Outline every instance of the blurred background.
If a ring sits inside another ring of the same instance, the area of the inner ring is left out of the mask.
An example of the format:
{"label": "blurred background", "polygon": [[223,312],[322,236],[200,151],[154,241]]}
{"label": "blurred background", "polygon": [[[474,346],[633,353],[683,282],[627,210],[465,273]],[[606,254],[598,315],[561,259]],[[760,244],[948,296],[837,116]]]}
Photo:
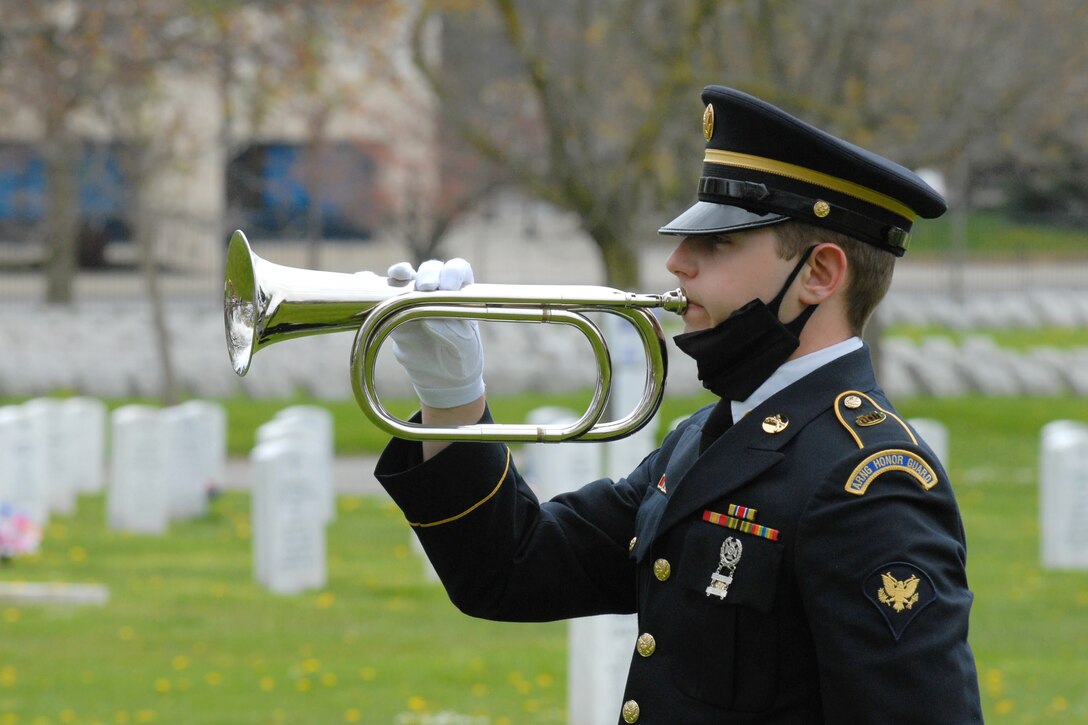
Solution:
{"label": "blurred background", "polygon": [[[347,364],[352,335],[325,335],[262,350],[247,378],[233,375],[222,329],[223,264],[229,234],[242,228],[260,256],[280,264],[324,270],[384,272],[394,261],[465,256],[481,282],[600,284],[651,293],[675,286],[663,265],[673,241],[655,230],[694,199],[703,145],[699,91],[709,83],[739,88],[922,173],[951,203],[943,219],[918,222],[887,299],[867,331],[885,387],[909,415],[936,418],[950,428],[950,468],[964,506],[978,603],[972,629],[988,718],[1020,722],[1088,722],[1088,690],[1076,664],[1088,642],[1088,574],[1050,571],[1039,563],[1039,435],[1053,419],[1088,419],[1088,8],[1078,0],[674,0],[262,0],[0,0],[0,402],[15,405],[37,396],[94,396],[114,408],[136,400],[164,406],[199,397],[229,406],[229,454],[244,458],[259,424],[288,402],[321,405],[337,415],[337,453],[369,466],[380,445],[353,407]],[[342,501],[330,544],[330,584],[323,594],[271,602],[237,582],[248,582],[248,502],[230,496],[170,544],[101,537],[101,495],[49,524],[39,561],[19,562],[18,576],[108,583],[115,603],[151,590],[159,608],[125,604],[89,618],[0,608],[0,725],[30,722],[564,722],[564,630],[467,622],[416,571],[406,579],[403,523],[372,490]],[[578,342],[512,326],[487,327],[489,393],[522,411],[591,384],[589,353]],[[123,665],[109,685],[91,664],[74,664],[59,681],[80,684],[69,703],[53,696],[58,681],[29,655],[56,635],[154,672],[133,685]],[[207,572],[232,563],[201,595],[169,588],[178,545]],[[691,361],[672,351],[669,383],[677,415],[703,401]],[[159,641],[146,634],[196,606],[205,625],[227,619],[224,602],[244,610],[227,632],[177,631]],[[1088,548],[1088,472],[1081,470],[1075,502],[1080,540]],[[248,629],[285,644],[283,650],[245,640],[216,660],[217,645]],[[381,654],[359,655],[377,637],[354,624],[377,611],[383,616]],[[441,622],[442,659],[419,640],[419,620]],[[213,703],[222,686],[239,699],[231,715],[211,704],[186,707],[171,698]],[[196,553],[212,532],[240,547],[234,555]],[[391,397],[410,393],[388,364],[378,374]],[[320,716],[305,699],[313,687],[332,705]],[[416,649],[419,656],[388,675],[389,663]],[[531,664],[511,660],[514,652],[531,652]]]}
{"label": "blurred background", "polygon": [[[473,263],[479,280],[497,282],[587,282],[648,291],[672,286],[662,263],[670,247],[654,230],[693,199],[701,152],[699,89],[709,82],[735,86],[783,106],[815,124],[921,171],[949,198],[952,211],[938,222],[920,222],[871,339],[879,344],[889,326],[907,324],[885,367],[892,393],[1088,389],[1074,351],[1053,349],[1010,362],[981,341],[943,340],[921,357],[939,359],[946,373],[916,370],[924,329],[1083,324],[1088,316],[1084,287],[1088,214],[1088,95],[1083,37],[1088,9],[1073,1],[1032,4],[975,0],[889,4],[877,0],[653,3],[628,1],[490,2],[483,0],[320,0],[309,3],[176,0],[2,1],[0,11],[0,327],[9,350],[0,366],[0,392],[28,395],[64,388],[100,395],[273,395],[299,389],[330,399],[349,393],[344,376],[323,374],[325,361],[339,365],[348,341],[323,341],[305,350],[271,353],[263,381],[234,379],[217,343],[223,258],[230,231],[241,227],[261,256],[283,264],[338,271],[383,270],[395,260],[464,255]],[[972,362],[979,353],[1014,372],[975,376]],[[510,384],[540,386],[538,370],[530,369]]]}

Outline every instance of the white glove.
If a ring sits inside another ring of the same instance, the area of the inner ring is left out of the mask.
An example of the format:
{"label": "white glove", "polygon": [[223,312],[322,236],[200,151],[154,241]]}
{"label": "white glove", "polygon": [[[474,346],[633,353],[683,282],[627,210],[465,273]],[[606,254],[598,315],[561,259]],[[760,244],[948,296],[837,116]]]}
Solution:
{"label": "white glove", "polygon": [[[398,326],[392,333],[394,356],[404,368],[421,402],[431,408],[452,408],[472,402],[484,394],[482,345],[476,320],[433,318],[409,322]],[[453,259],[445,263],[435,260],[424,262],[417,271],[406,261],[389,267],[388,276],[392,281],[404,283],[414,280],[416,291],[457,290],[474,281],[470,264],[462,259]]]}

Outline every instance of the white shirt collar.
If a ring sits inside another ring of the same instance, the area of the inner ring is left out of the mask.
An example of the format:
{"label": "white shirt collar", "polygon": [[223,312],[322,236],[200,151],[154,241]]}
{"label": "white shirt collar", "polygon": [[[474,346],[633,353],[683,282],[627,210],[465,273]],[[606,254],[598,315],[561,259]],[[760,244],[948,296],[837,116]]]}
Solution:
{"label": "white shirt collar", "polygon": [[738,421],[747,413],[781,390],[828,363],[862,347],[862,340],[856,336],[808,354],[785,362],[745,401],[731,401],[731,410],[734,421]]}

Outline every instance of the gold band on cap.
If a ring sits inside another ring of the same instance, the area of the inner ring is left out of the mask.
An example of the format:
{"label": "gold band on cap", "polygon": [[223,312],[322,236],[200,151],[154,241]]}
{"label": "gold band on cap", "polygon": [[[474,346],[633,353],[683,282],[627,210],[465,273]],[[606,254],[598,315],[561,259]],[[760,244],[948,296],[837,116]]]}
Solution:
{"label": "gold band on cap", "polygon": [[812,184],[853,197],[882,208],[912,222],[916,219],[917,215],[913,210],[895,199],[868,188],[847,180],[800,166],[767,158],[735,152],[712,149],[706,149],[704,162],[713,164],[729,166],[764,172]]}

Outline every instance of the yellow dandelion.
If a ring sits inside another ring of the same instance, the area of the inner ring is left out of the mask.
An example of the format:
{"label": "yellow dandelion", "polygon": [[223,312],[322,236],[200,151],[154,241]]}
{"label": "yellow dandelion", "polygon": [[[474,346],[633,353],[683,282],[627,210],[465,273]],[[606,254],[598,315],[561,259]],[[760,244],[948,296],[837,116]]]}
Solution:
{"label": "yellow dandelion", "polygon": [[554,683],[554,677],[549,673],[539,673],[535,678],[535,682],[538,687],[545,688],[551,687]]}
{"label": "yellow dandelion", "polygon": [[138,710],[135,717],[137,723],[150,723],[156,721],[158,716],[156,711],[148,709]]}
{"label": "yellow dandelion", "polygon": [[250,524],[246,521],[239,521],[235,527],[235,535],[238,540],[249,540],[251,536],[251,529]]}
{"label": "yellow dandelion", "polygon": [[427,704],[424,698],[417,696],[411,696],[407,702],[408,709],[414,712],[421,712],[427,708]]}
{"label": "yellow dandelion", "polygon": [[321,609],[327,609],[333,606],[335,602],[335,595],[330,592],[322,592],[317,598],[317,606]]}
{"label": "yellow dandelion", "polygon": [[302,671],[306,673],[316,673],[320,668],[320,661],[315,658],[311,657],[304,660],[301,664]]}
{"label": "yellow dandelion", "polygon": [[995,712],[1000,715],[1007,715],[1012,713],[1015,708],[1015,703],[1010,699],[1006,698],[998,701],[995,706]]}
{"label": "yellow dandelion", "polygon": [[312,690],[312,684],[309,678],[302,677],[296,681],[296,689],[300,692],[308,692]]}
{"label": "yellow dandelion", "polygon": [[373,681],[376,677],[376,669],[370,666],[367,666],[360,669],[359,674],[360,679],[369,682]]}
{"label": "yellow dandelion", "polygon": [[217,671],[209,671],[204,675],[204,679],[207,684],[214,687],[222,684],[222,675]]}
{"label": "yellow dandelion", "polygon": [[1000,670],[994,669],[989,669],[985,675],[985,686],[989,694],[994,697],[999,696],[1003,691],[1003,674]]}
{"label": "yellow dandelion", "polygon": [[133,627],[129,626],[123,626],[119,628],[118,633],[119,638],[123,641],[131,641],[135,636],[135,631]]}
{"label": "yellow dandelion", "polygon": [[509,717],[501,716],[495,719],[495,725],[512,725],[512,722]]}
{"label": "yellow dandelion", "polygon": [[1069,703],[1065,697],[1058,696],[1053,699],[1047,708],[1052,712],[1057,713],[1064,712],[1068,709]]}
{"label": "yellow dandelion", "polygon": [[180,671],[188,668],[190,661],[188,657],[184,655],[177,655],[172,660],[172,665],[174,669]]}
{"label": "yellow dandelion", "polygon": [[410,551],[408,545],[398,545],[393,548],[393,555],[395,559],[402,560],[407,559],[410,555]]}
{"label": "yellow dandelion", "polygon": [[481,698],[487,697],[489,691],[487,685],[483,683],[475,683],[471,689],[471,693],[474,697]]}
{"label": "yellow dandelion", "polygon": [[527,695],[532,692],[533,688],[532,684],[526,681],[521,681],[514,684],[515,690],[521,695]]}
{"label": "yellow dandelion", "polygon": [[75,712],[70,709],[62,709],[58,714],[58,719],[63,723],[73,723],[77,721],[77,717]]}
{"label": "yellow dandelion", "polygon": [[77,563],[81,563],[87,560],[87,552],[82,546],[74,546],[69,549],[68,553],[70,561]]}
{"label": "yellow dandelion", "polygon": [[17,671],[15,667],[10,665],[6,665],[0,668],[0,686],[10,687],[10,686],[14,685],[17,679]]}
{"label": "yellow dandelion", "polygon": [[539,700],[535,699],[528,699],[523,702],[523,707],[525,711],[530,713],[539,711],[541,704]]}
{"label": "yellow dandelion", "polygon": [[1084,592],[1080,592],[1077,594],[1076,601],[1079,606],[1088,606],[1088,591]]}
{"label": "yellow dandelion", "polygon": [[330,672],[322,673],[320,680],[323,686],[328,688],[335,687],[338,683],[338,679],[335,674]]}
{"label": "yellow dandelion", "polygon": [[480,657],[474,657],[469,660],[468,665],[468,670],[475,672],[479,672],[483,670],[485,666],[484,660]]}
{"label": "yellow dandelion", "polygon": [[157,678],[154,682],[154,687],[155,691],[161,694],[169,693],[172,689],[172,684],[168,678]]}
{"label": "yellow dandelion", "polygon": [[17,725],[18,720],[18,716],[12,713],[8,713],[0,717],[0,725]]}
{"label": "yellow dandelion", "polygon": [[361,711],[356,708],[351,708],[346,710],[344,714],[344,721],[350,723],[359,722],[361,718]]}
{"label": "yellow dandelion", "polygon": [[227,588],[225,585],[220,583],[212,586],[211,591],[211,595],[215,598],[220,599],[225,597],[227,592]]}
{"label": "yellow dandelion", "polygon": [[11,607],[4,610],[3,614],[3,618],[6,623],[16,623],[21,617],[22,613],[20,609],[13,607]]}
{"label": "yellow dandelion", "polygon": [[39,716],[31,721],[32,725],[51,725],[51,722],[49,718],[45,716]]}
{"label": "yellow dandelion", "polygon": [[128,712],[123,710],[115,713],[114,720],[117,725],[127,725],[132,721]]}
{"label": "yellow dandelion", "polygon": [[386,610],[393,612],[397,612],[404,611],[407,605],[403,598],[397,597],[390,597],[386,603]]}
{"label": "yellow dandelion", "polygon": [[275,688],[275,679],[269,676],[264,676],[258,681],[258,686],[262,691],[267,692],[272,692]]}
{"label": "yellow dandelion", "polygon": [[48,537],[57,540],[64,540],[68,538],[69,534],[69,530],[65,525],[57,523],[51,523],[48,527]]}
{"label": "yellow dandelion", "polygon": [[353,496],[348,496],[340,498],[340,510],[349,513],[358,510],[361,506],[361,501],[359,497]]}

